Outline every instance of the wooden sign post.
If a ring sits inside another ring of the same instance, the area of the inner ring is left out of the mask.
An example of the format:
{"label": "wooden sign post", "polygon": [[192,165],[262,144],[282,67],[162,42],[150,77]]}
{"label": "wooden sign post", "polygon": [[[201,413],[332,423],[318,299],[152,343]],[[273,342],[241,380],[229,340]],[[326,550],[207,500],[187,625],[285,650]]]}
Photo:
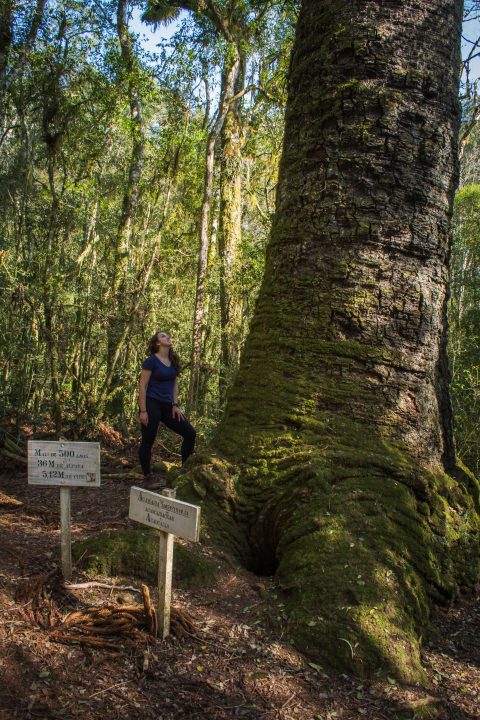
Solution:
{"label": "wooden sign post", "polygon": [[65,580],[70,580],[72,576],[71,536],[71,491],[70,487],[60,487],[60,516],[61,538],[61,561],[62,573]]}
{"label": "wooden sign post", "polygon": [[174,535],[196,542],[199,538],[200,507],[175,499],[175,490],[169,489],[164,489],[161,495],[154,492],[147,491],[132,486],[130,494],[130,501],[129,518],[160,530],[158,569],[158,597],[157,620],[157,635],[164,639],[168,636],[170,629],[170,623],[173,559]]}
{"label": "wooden sign post", "polygon": [[72,442],[61,439],[57,441],[28,441],[28,483],[32,485],[53,486],[60,486],[61,561],[62,572],[65,580],[70,580],[72,572],[71,549],[71,487],[100,487],[100,443]]}

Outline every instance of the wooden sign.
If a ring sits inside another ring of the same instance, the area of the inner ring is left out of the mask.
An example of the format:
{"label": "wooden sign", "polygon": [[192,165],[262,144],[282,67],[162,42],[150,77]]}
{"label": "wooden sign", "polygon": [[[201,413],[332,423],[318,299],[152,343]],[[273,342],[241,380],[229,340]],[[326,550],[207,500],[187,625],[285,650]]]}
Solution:
{"label": "wooden sign", "polygon": [[96,442],[70,442],[62,438],[57,441],[28,441],[28,483],[33,485],[52,486],[60,486],[61,561],[62,571],[65,580],[70,580],[72,572],[71,545],[71,487],[100,487],[100,444]]}
{"label": "wooden sign", "polygon": [[96,442],[42,441],[28,441],[28,483],[34,485],[77,487],[100,487],[100,444]]}
{"label": "wooden sign", "polygon": [[132,487],[130,493],[130,504],[129,517],[133,520],[162,531],[195,542],[199,539],[200,508],[194,505],[136,487]]}
{"label": "wooden sign", "polygon": [[198,542],[199,536],[200,507],[184,502],[175,499],[175,490],[167,488],[163,490],[161,495],[156,493],[143,490],[137,487],[132,487],[130,495],[130,505],[129,518],[160,530],[158,562],[158,597],[157,620],[157,634],[164,639],[169,635],[172,584],[174,535]]}

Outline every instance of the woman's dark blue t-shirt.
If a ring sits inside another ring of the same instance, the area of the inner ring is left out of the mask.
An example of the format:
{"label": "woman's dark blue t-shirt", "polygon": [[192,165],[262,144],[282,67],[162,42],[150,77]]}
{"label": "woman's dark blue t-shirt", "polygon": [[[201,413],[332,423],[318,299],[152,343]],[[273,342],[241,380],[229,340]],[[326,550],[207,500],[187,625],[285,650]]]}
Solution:
{"label": "woman's dark blue t-shirt", "polygon": [[151,375],[147,387],[146,396],[157,400],[163,402],[173,403],[173,391],[176,378],[178,374],[176,368],[172,365],[168,366],[161,362],[156,355],[151,355],[143,362],[142,369],[151,371]]}

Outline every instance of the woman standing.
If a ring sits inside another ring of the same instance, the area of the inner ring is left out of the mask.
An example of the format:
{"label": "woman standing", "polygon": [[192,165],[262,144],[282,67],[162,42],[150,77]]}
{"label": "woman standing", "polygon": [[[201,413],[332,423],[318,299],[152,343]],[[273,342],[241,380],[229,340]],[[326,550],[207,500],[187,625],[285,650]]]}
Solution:
{"label": "woman standing", "polygon": [[157,489],[161,485],[155,482],[150,470],[151,454],[160,421],[183,437],[181,451],[182,465],[192,453],[194,449],[196,433],[180,409],[178,401],[178,386],[177,379],[180,368],[179,358],[173,350],[171,338],[166,332],[158,332],[151,338],[148,349],[149,356],[142,365],[139,390],[139,418],[141,423],[142,439],[139,451],[140,461],[145,478],[145,487],[151,489]]}

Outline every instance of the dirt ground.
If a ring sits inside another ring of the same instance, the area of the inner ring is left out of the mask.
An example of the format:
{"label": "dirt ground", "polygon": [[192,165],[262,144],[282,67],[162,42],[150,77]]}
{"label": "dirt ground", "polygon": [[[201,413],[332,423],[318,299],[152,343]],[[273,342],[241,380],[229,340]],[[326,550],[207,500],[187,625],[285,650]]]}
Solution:
{"label": "dirt ground", "polygon": [[[426,645],[423,659],[431,681],[428,689],[401,685],[383,674],[368,682],[335,673],[303,657],[289,644],[283,628],[281,603],[266,602],[275,591],[272,580],[236,570],[219,556],[217,580],[211,585],[189,591],[174,589],[174,605],[190,614],[196,629],[181,640],[171,637],[163,642],[142,631],[131,645],[118,639],[115,649],[99,649],[55,642],[51,629],[43,629],[24,618],[25,604],[15,600],[19,587],[33,576],[46,573],[59,565],[59,489],[28,487],[25,469],[5,460],[0,485],[0,720],[92,718],[96,719],[217,720],[235,718],[276,720],[391,719],[435,718],[439,720],[480,720],[480,609],[477,597],[466,598],[450,609],[435,612],[436,640]],[[105,478],[100,489],[75,489],[72,493],[72,541],[105,529],[126,525],[130,481]],[[110,588],[93,587],[72,590],[78,608],[107,604],[141,603],[138,578],[96,577]],[[75,568],[72,583],[92,581]],[[104,458],[116,470],[113,455]],[[59,608],[66,615],[72,608]]]}

